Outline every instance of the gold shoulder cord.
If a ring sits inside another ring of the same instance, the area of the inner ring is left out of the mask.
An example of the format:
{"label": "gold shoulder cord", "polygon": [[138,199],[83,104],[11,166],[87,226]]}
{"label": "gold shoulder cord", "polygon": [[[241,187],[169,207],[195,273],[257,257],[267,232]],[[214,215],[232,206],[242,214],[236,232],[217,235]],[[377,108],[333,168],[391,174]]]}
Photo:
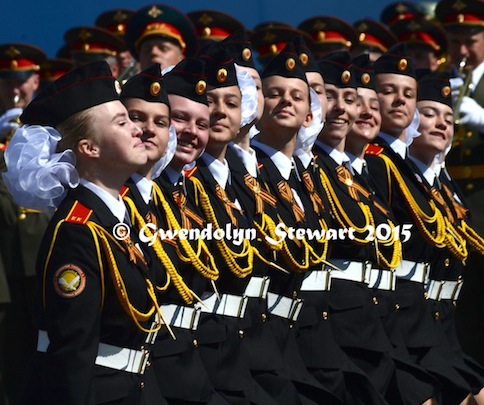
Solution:
{"label": "gold shoulder cord", "polygon": [[[214,242],[218,249],[223,259],[232,273],[239,278],[244,278],[251,274],[253,269],[253,264],[255,249],[251,244],[249,240],[244,239],[242,252],[237,253],[230,249],[225,242],[224,238],[215,238]],[[209,222],[213,225],[214,229],[220,229],[215,213],[211,205],[209,197],[205,191],[201,181],[194,177],[190,177],[189,180],[193,182],[195,189],[197,200],[201,207],[208,222]],[[246,266],[242,267],[237,263],[237,259],[246,259]]]}
{"label": "gold shoulder cord", "polygon": [[[158,258],[165,269],[170,280],[183,300],[188,304],[193,303],[194,299],[200,300],[196,295],[186,284],[183,279],[177,271],[171,259],[164,249],[159,238],[156,237],[152,246]],[[129,198],[125,197],[124,199],[127,203],[131,211],[134,215],[135,223],[140,230],[143,229],[147,237],[151,239],[153,235],[150,229],[145,226],[146,222],[136,208],[134,202]]]}
{"label": "gold shoulder cord", "polygon": [[[102,282],[102,294],[104,302],[104,273],[101,256],[101,247],[105,254],[112,279],[115,286],[115,290],[122,307],[131,318],[139,329],[147,333],[151,333],[157,331],[161,328],[161,323],[156,323],[153,329],[147,329],[139,323],[147,321],[154,315],[155,311],[159,315],[160,319],[164,319],[157,301],[155,292],[151,281],[145,277],[147,291],[152,303],[151,308],[146,312],[142,312],[136,309],[131,303],[125,286],[109,243],[108,238],[118,246],[118,248],[126,254],[127,252],[103,227],[89,220],[86,224],[92,233],[96,249],[100,270]],[[61,220],[57,225],[54,232],[54,235],[44,267],[44,287],[47,267],[50,260],[55,240],[60,226],[65,220]],[[44,306],[46,305],[45,298],[45,288],[44,291]]]}
{"label": "gold shoulder cord", "polygon": [[484,255],[484,238],[477,233],[474,229],[467,224],[465,220],[462,220],[458,226],[457,229],[462,236],[464,237],[471,247],[475,249],[479,254]]}
{"label": "gold shoulder cord", "polygon": [[[433,213],[431,216],[426,214],[419,206],[406,185],[404,180],[393,162],[386,156],[382,154],[377,155],[384,161],[388,171],[390,171],[396,180],[397,184],[405,199],[406,204],[410,211],[416,223],[417,227],[428,242],[434,244],[434,246],[441,248],[446,246],[446,225],[441,211],[437,209],[434,201],[430,200],[428,202]],[[435,233],[426,228],[426,224],[435,224],[436,228]]]}
{"label": "gold shoulder cord", "polygon": [[[370,229],[375,230],[375,223],[373,215],[369,206],[361,201],[355,201],[363,214],[365,219],[365,223],[363,227],[357,227],[349,217],[341,204],[329,179],[323,169],[319,167],[321,182],[326,193],[331,207],[331,211],[341,226],[346,229],[353,229],[361,236],[353,238],[355,242],[363,244],[374,242],[377,263],[381,266],[387,268],[393,268],[397,267],[401,260],[402,248],[399,236],[391,232],[391,236],[385,240],[380,240],[373,234],[374,238],[368,238]],[[390,258],[385,257],[378,245],[381,245],[388,248],[392,247]],[[391,230],[396,228],[391,220],[387,218],[387,222]]]}
{"label": "gold shoulder cord", "polygon": [[[216,266],[214,258],[204,240],[200,238],[197,241],[197,252],[195,252],[192,246],[186,238],[177,238],[177,244],[176,246],[178,255],[182,261],[190,263],[203,277],[213,281],[217,280],[219,276],[219,271]],[[161,204],[170,228],[179,231],[181,227],[162,191],[156,183],[153,183],[154,189],[154,194],[157,203]],[[202,251],[207,260],[208,258],[209,265],[206,265],[200,258]]]}

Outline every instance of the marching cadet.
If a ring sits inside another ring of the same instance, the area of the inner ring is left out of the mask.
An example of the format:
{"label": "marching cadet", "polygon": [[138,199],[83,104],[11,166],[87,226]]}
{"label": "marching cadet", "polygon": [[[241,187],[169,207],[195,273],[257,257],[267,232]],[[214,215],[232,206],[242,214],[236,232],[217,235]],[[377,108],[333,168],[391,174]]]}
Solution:
{"label": "marching cadet", "polygon": [[[1,348],[5,363],[8,367],[8,373],[2,375],[10,402],[14,402],[29,358],[35,349],[35,333],[31,311],[35,280],[35,258],[48,222],[48,216],[37,211],[17,205],[6,188],[4,181],[0,175],[0,224],[2,231],[0,237],[0,249],[2,264],[6,272],[7,282],[2,288],[10,290],[11,303],[4,315],[7,327],[3,329],[5,340]],[[39,87],[40,66],[46,59],[45,53],[36,47],[25,44],[2,44],[0,50],[0,173],[5,172],[4,151],[10,138],[19,126],[18,119],[23,110],[31,101]]]}
{"label": "marching cadet", "polygon": [[126,41],[128,48],[133,56],[138,60],[141,69],[145,69],[154,63],[160,63],[163,70],[169,66],[175,65],[185,57],[193,57],[197,53],[199,45],[195,29],[192,23],[185,14],[172,6],[161,4],[155,4],[153,5],[148,5],[136,11],[129,21],[126,31]]}
{"label": "marching cadet", "polygon": [[244,25],[234,17],[226,13],[214,10],[195,10],[187,13],[187,17],[191,20],[196,30],[199,40],[201,48],[213,41],[221,41],[239,30],[245,30]]}
{"label": "marching cadet", "polygon": [[397,36],[398,41],[406,43],[408,53],[412,60],[415,69],[429,69],[432,71],[437,71],[440,65],[444,62],[447,49],[447,42],[445,33],[441,26],[437,21],[420,18],[408,18],[396,22],[391,25],[391,31]]}
{"label": "marching cadet", "polygon": [[[483,147],[482,136],[484,132],[484,99],[482,90],[484,83],[484,45],[483,2],[478,0],[446,1],[438,2],[435,11],[436,18],[442,24],[447,36],[449,59],[453,66],[452,76],[458,76],[450,80],[454,98],[453,102],[455,127],[453,146],[446,159],[446,166],[452,178],[461,190],[471,214],[473,228],[480,234],[484,234],[484,217],[481,213],[481,205],[483,191],[484,175],[481,171]],[[481,342],[484,337],[484,317],[481,292],[484,281],[480,270],[483,264],[482,257],[470,251],[465,273],[465,280],[459,300],[456,317],[458,335],[464,351],[484,365],[484,353]]]}
{"label": "marching cadet", "polygon": [[105,29],[115,34],[123,41],[124,45],[123,50],[117,52],[116,56],[119,74],[119,80],[122,81],[127,79],[137,73],[138,69],[137,63],[133,56],[127,48],[125,38],[128,21],[136,12],[135,10],[127,9],[115,9],[111,10],[108,10],[100,14],[95,21],[95,26]]}
{"label": "marching cadet", "polygon": [[78,67],[86,63],[101,60],[106,60],[110,66],[114,76],[117,77],[119,72],[116,55],[124,49],[123,41],[116,35],[102,28],[86,26],[80,26],[69,29],[64,35],[64,40],[70,51],[70,55],[75,67]]}
{"label": "marching cadet", "polygon": [[397,39],[393,33],[384,24],[372,19],[362,19],[357,21],[353,25],[358,33],[358,42],[353,47],[351,53],[354,58],[362,53],[368,53],[372,62],[373,62],[397,42]]}
{"label": "marching cadet", "polygon": [[[140,245],[136,234],[125,221],[126,208],[119,194],[121,187],[129,176],[147,161],[147,153],[141,138],[141,130],[129,119],[127,111],[119,100],[119,87],[105,60],[84,65],[64,75],[36,97],[23,112],[21,120],[28,125],[18,130],[7,151],[6,160],[8,170],[6,174],[11,193],[20,201],[28,199],[33,206],[57,207],[44,236],[37,261],[37,280],[35,298],[35,321],[38,332],[37,351],[31,361],[20,403],[63,404],[95,404],[113,402],[138,404],[147,403],[165,403],[160,393],[152,370],[148,365],[150,353],[147,343],[161,326],[154,317],[161,314],[155,295],[156,275],[150,266],[151,252]],[[39,169],[47,179],[43,184],[49,192],[39,195],[37,179],[23,187],[18,181],[19,173],[30,172],[32,180],[39,175]],[[23,164],[23,156],[30,153],[43,154],[43,166]]]}
{"label": "marching cadet", "polygon": [[444,154],[452,139],[453,129],[453,117],[451,91],[447,73],[435,73],[423,76],[418,82],[419,89],[417,101],[417,107],[420,113],[419,137],[415,139],[409,149],[411,163],[419,179],[433,196],[436,204],[442,212],[447,223],[449,246],[445,249],[439,249],[431,261],[427,286],[429,302],[433,304],[437,323],[442,329],[442,345],[447,354],[444,361],[439,355],[431,360],[435,363],[442,361],[449,362],[459,375],[442,390],[440,403],[459,403],[472,394],[478,394],[483,386],[484,369],[468,357],[463,355],[457,340],[454,318],[455,306],[462,284],[462,276],[469,248],[476,249],[481,255],[484,241],[466,223],[465,209],[460,205],[453,203],[454,195],[450,191],[447,177],[442,177],[445,183],[441,183],[436,174],[435,166],[437,154]]}
{"label": "marching cadet", "polygon": [[[272,272],[268,295],[269,313],[269,323],[273,329],[285,362],[290,371],[289,375],[297,389],[303,402],[320,403],[324,398],[331,403],[344,403],[346,395],[342,373],[339,367],[338,354],[333,349],[336,345],[333,340],[328,341],[320,311],[315,302],[319,302],[327,288],[325,272],[319,270],[328,250],[326,239],[320,236],[314,240],[304,237],[296,239],[269,234],[274,240],[274,260],[288,272]],[[265,101],[263,114],[257,125],[260,132],[252,141],[251,146],[256,151],[259,164],[258,182],[277,199],[277,215],[273,219],[274,225],[284,230],[313,227],[321,232],[329,227],[327,212],[323,212],[320,200],[314,202],[321,216],[317,215],[312,201],[298,179],[297,163],[293,156],[297,136],[302,127],[308,128],[313,120],[310,108],[310,90],[302,62],[292,40],[262,71],[262,84]],[[325,367],[329,355],[338,365]]]}
{"label": "marching cadet", "polygon": [[358,34],[354,28],[348,23],[338,18],[330,16],[316,16],[305,20],[298,25],[298,29],[306,33],[311,37],[312,41],[308,44],[314,56],[317,60],[325,55],[336,51],[343,50],[350,51],[354,45],[358,43]]}

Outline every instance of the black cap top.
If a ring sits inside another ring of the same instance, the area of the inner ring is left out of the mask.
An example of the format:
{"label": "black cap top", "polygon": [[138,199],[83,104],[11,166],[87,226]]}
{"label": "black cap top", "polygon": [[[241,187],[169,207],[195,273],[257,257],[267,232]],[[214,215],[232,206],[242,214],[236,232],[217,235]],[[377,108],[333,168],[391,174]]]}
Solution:
{"label": "black cap top", "polygon": [[184,13],[171,6],[162,4],[155,4],[146,6],[140,9],[133,15],[128,24],[126,32],[126,43],[132,55],[138,60],[138,53],[141,42],[146,38],[152,36],[158,36],[163,37],[177,44],[182,50],[185,56],[194,56],[198,49],[198,39],[193,24]]}
{"label": "black cap top", "polygon": [[25,80],[34,72],[40,71],[40,66],[47,58],[46,54],[38,48],[27,44],[13,43],[11,44],[4,44],[0,45],[0,78],[13,78]]}
{"label": "black cap top", "polygon": [[420,78],[418,81],[418,90],[417,101],[429,100],[438,102],[447,105],[452,108],[452,99],[449,79],[450,75],[446,72],[434,72]]}
{"label": "black cap top", "polygon": [[223,43],[219,42],[212,42],[201,49],[197,57],[205,62],[205,73],[207,77],[207,84],[216,88],[234,86],[238,86],[234,61]]}
{"label": "black cap top", "polygon": [[236,64],[240,66],[250,67],[256,69],[253,56],[252,47],[250,40],[246,31],[242,29],[235,32],[231,35],[223,40],[222,42],[233,59]]}
{"label": "black cap top", "polygon": [[449,30],[464,29],[478,32],[484,29],[484,1],[480,0],[442,0],[437,3],[435,10],[436,19],[441,22],[445,30]]}
{"label": "black cap top", "polygon": [[261,75],[262,79],[272,76],[280,76],[288,78],[297,78],[302,80],[307,83],[304,67],[300,59],[293,42],[289,42],[281,51],[281,52],[270,61],[264,69]]}
{"label": "black cap top", "polygon": [[405,19],[412,19],[418,17],[425,17],[424,11],[420,8],[418,4],[408,1],[398,1],[390,4],[383,9],[380,15],[380,21],[389,26],[390,26],[398,21]]}
{"label": "black cap top", "polygon": [[369,49],[376,49],[383,53],[385,52],[398,41],[395,35],[383,24],[375,20],[369,19],[362,19],[354,23],[354,26],[358,33],[358,48]]}
{"label": "black cap top", "polygon": [[315,72],[320,73],[320,71],[315,58],[314,57],[306,42],[302,36],[296,36],[293,40],[294,45],[297,52],[300,60],[306,72]]}
{"label": "black cap top", "polygon": [[169,95],[171,94],[181,96],[202,104],[208,105],[206,93],[207,82],[207,78],[205,74],[205,63],[201,60],[194,58],[186,58],[178,63],[172,70],[165,74],[164,79],[166,89]]}
{"label": "black cap top", "polygon": [[74,61],[82,63],[104,59],[110,56],[116,56],[117,53],[122,52],[125,48],[124,42],[118,36],[107,30],[99,27],[80,26],[69,29],[64,35],[64,39],[70,50],[71,57]]}
{"label": "black cap top", "polygon": [[207,42],[214,41],[221,41],[236,31],[244,28],[243,24],[238,20],[229,14],[223,12],[212,10],[200,10],[187,13],[187,16],[192,22],[195,27],[201,46],[204,46]]}
{"label": "black cap top", "polygon": [[120,37],[124,38],[126,32],[127,26],[129,20],[136,12],[135,10],[127,9],[112,9],[104,12],[97,17],[94,24],[98,27],[103,28],[113,33],[114,33]]}
{"label": "black cap top", "polygon": [[318,66],[326,84],[332,84],[339,88],[356,88],[357,86],[356,78],[351,66],[351,62],[352,62],[350,53],[346,51],[338,51],[326,55],[318,61]]}
{"label": "black cap top", "polygon": [[169,105],[167,94],[164,83],[163,77],[161,74],[161,67],[159,63],[156,63],[132,77],[123,85],[121,95],[120,94],[121,99],[126,98],[138,98],[150,102],[157,102]]}
{"label": "black cap top", "polygon": [[408,46],[415,46],[427,48],[431,50],[439,57],[446,52],[447,42],[445,32],[437,22],[421,18],[416,18],[414,19],[407,19],[401,20],[392,25],[391,29],[400,42],[406,42]]}
{"label": "black cap top", "polygon": [[408,54],[407,48],[405,43],[399,42],[392,47],[384,54],[374,62],[374,66],[375,74],[386,73],[390,73],[416,77],[414,68],[413,67],[412,59],[407,56]]}
{"label": "black cap top", "polygon": [[366,88],[375,90],[375,76],[372,63],[368,54],[362,54],[352,59],[352,66],[358,88]]}
{"label": "black cap top", "polygon": [[25,124],[49,126],[55,127],[66,119],[75,114],[91,107],[115,100],[119,100],[119,94],[121,90],[120,84],[114,78],[107,62],[103,61],[96,61],[74,69],[62,76],[39,93],[27,106],[20,117],[21,122]]}

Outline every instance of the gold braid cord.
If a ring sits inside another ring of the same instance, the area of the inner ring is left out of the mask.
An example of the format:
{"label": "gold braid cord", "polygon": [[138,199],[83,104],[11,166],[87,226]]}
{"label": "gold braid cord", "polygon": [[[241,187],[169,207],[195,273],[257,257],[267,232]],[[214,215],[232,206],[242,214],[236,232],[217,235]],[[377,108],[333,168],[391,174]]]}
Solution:
{"label": "gold braid cord", "polygon": [[[225,238],[215,238],[214,242],[218,249],[222,258],[232,273],[239,278],[244,278],[251,274],[253,269],[254,249],[249,240],[244,239],[242,252],[237,253],[228,247],[224,239]],[[206,218],[213,226],[215,230],[220,229],[215,213],[211,204],[210,199],[200,181],[194,177],[190,177],[189,180],[193,182],[197,196],[198,201]],[[241,266],[236,260],[245,260],[245,266]]]}
{"label": "gold braid cord", "polygon": [[[333,187],[325,172],[319,167],[320,178],[322,185],[327,195],[331,210],[334,216],[342,228],[347,229],[353,229],[355,233],[354,241],[361,244],[365,244],[374,242],[376,260],[380,266],[388,268],[394,268],[400,263],[402,248],[400,239],[392,231],[390,237],[385,240],[380,240],[373,234],[374,238],[370,238],[369,231],[375,229],[375,221],[370,207],[366,204],[359,200],[358,195],[355,201],[364,217],[364,225],[359,227],[350,219],[344,208],[341,204]],[[379,245],[391,249],[390,258],[386,258],[379,248]],[[391,230],[395,229],[394,225],[387,217],[387,222]],[[356,183],[348,181],[344,183],[348,185],[348,189]],[[358,189],[354,189],[355,194]]]}
{"label": "gold braid cord", "polygon": [[[421,209],[408,188],[403,178],[394,163],[386,155],[381,154],[377,156],[384,161],[388,171],[390,171],[395,179],[400,190],[404,197],[405,202],[411,213],[420,232],[427,241],[437,247],[441,248],[446,246],[446,226],[443,215],[432,200],[428,201],[430,209],[433,211],[432,215],[428,215]],[[427,225],[435,224],[436,228],[435,231],[428,230]]]}
{"label": "gold braid cord", "polygon": [[484,239],[471,227],[465,222],[467,221],[462,220],[457,228],[460,234],[464,237],[471,247],[475,249],[479,254],[484,255]]}
{"label": "gold braid cord", "polygon": [[[185,238],[177,238],[177,251],[178,255],[182,261],[190,263],[203,277],[213,281],[217,280],[219,276],[219,271],[216,266],[214,257],[210,252],[209,248],[203,239],[199,238],[197,241],[197,250],[196,253],[189,241]],[[156,183],[153,183],[157,206],[161,205],[171,230],[180,231],[181,227],[162,191]],[[205,257],[209,264],[205,264],[199,257]],[[186,229],[191,229],[191,223],[188,221],[187,225],[190,226]]]}
{"label": "gold braid cord", "polygon": [[[164,249],[159,238],[156,237],[152,246],[158,258],[165,269],[170,280],[181,297],[187,304],[193,303],[195,296],[177,271],[171,259]],[[153,235],[151,231],[146,225],[144,218],[138,212],[133,201],[129,198],[125,197],[124,199],[130,208],[130,210],[134,215],[135,224],[139,230],[143,229],[146,236],[151,239]]]}
{"label": "gold braid cord", "polygon": [[146,312],[142,312],[135,308],[130,301],[123,279],[119,271],[115,258],[108,240],[108,238],[115,242],[118,247],[126,253],[126,251],[102,226],[90,221],[86,224],[97,237],[104,252],[107,260],[108,266],[115,288],[116,293],[121,304],[126,313],[131,317],[139,329],[147,333],[158,331],[161,327],[161,323],[157,323],[153,329],[148,329],[143,327],[139,322],[145,322],[152,318],[155,312],[156,312],[162,320],[163,317],[160,308],[158,304],[155,291],[153,285],[149,279],[145,277],[147,291],[152,303],[151,308]]}

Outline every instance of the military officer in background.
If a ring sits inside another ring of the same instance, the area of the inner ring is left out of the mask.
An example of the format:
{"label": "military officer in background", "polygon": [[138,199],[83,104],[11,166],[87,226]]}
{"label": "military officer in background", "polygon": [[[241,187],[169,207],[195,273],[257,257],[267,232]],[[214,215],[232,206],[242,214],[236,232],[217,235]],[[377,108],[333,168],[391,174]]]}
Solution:
{"label": "military officer in background", "polygon": [[234,17],[226,13],[213,10],[198,10],[187,13],[188,18],[190,19],[195,27],[201,47],[213,41],[221,41],[236,32],[236,31],[245,29],[244,25]]}
{"label": "military officer in background", "polygon": [[130,20],[127,27],[126,34],[126,42],[129,49],[133,56],[139,61],[140,67],[142,71],[154,63],[160,63],[163,69],[169,66],[175,65],[186,57],[195,56],[199,48],[198,40],[195,28],[189,18],[181,11],[171,6],[162,4],[156,4],[152,5],[148,5],[138,10]]}
{"label": "military officer in background", "polygon": [[390,27],[398,21],[405,19],[413,19],[419,17],[425,17],[425,14],[422,8],[415,2],[403,1],[398,2],[394,2],[386,6],[381,12],[380,17],[380,21]]}
{"label": "military officer in background", "polygon": [[363,53],[367,53],[370,57],[370,61],[374,62],[379,57],[384,53],[393,45],[397,42],[396,36],[384,24],[372,19],[367,18],[356,21],[353,25],[358,33],[358,42],[353,47],[352,52],[353,56],[357,56]]}
{"label": "military officer in background", "polygon": [[[455,129],[453,147],[446,159],[446,166],[450,174],[460,188],[470,211],[472,225],[479,234],[484,235],[484,216],[481,205],[484,197],[484,81],[484,2],[480,0],[442,0],[437,5],[435,11],[436,18],[440,21],[446,31],[449,48],[448,52],[454,75],[461,76],[461,80],[453,78],[454,107],[455,117],[458,122]],[[484,302],[482,291],[484,284],[484,275],[482,271],[484,260],[476,254],[470,254],[464,274],[464,282],[456,314],[457,331],[464,351],[484,365],[484,350],[482,346],[484,335]]]}
{"label": "military officer in background", "polygon": [[[0,333],[4,334],[0,339],[0,403],[2,403],[1,387],[3,378],[7,396],[10,402],[14,401],[29,356],[35,349],[35,335],[32,324],[32,301],[35,279],[35,260],[41,239],[45,230],[48,220],[47,216],[37,211],[26,209],[15,204],[5,186],[0,174],[0,246],[0,253],[3,259],[0,266],[4,268],[7,282],[2,277],[3,272],[0,268]],[[38,48],[25,44],[0,44],[0,103],[2,107],[0,150],[0,173],[6,170],[3,154],[9,139],[18,126],[18,117],[33,98],[39,84],[40,65],[45,61],[46,55]],[[9,371],[2,376],[2,360]],[[9,290],[11,301],[5,312],[3,307],[9,300]]]}

